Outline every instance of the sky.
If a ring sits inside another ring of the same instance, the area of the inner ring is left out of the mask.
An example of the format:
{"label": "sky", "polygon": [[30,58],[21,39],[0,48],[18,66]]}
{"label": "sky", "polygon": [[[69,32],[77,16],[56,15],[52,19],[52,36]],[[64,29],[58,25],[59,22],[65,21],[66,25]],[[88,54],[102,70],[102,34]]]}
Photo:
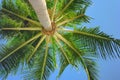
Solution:
{"label": "sky", "polygon": [[[120,39],[120,33],[119,29],[120,21],[119,23],[120,15],[119,17],[120,13],[120,9],[119,8],[120,4],[120,0],[92,0],[93,2],[93,3],[88,9],[86,14],[89,16],[91,16],[93,18],[89,24],[84,24],[87,25],[89,27],[91,27],[100,26],[100,30],[103,31],[108,34],[111,35],[116,38]],[[120,61],[119,59],[111,60],[107,59],[106,61],[101,59],[100,59],[96,62],[98,62],[99,78],[99,80],[120,80],[120,69],[119,71],[120,65]],[[81,67],[79,70],[76,70],[74,69],[70,66],[68,66],[64,72],[58,80],[87,80],[87,78],[85,74],[85,73]],[[18,76],[11,76],[7,79],[10,80],[21,80],[20,77],[21,76],[16,75]],[[56,80],[55,76],[57,75],[58,71],[57,69],[50,77],[49,80]]]}

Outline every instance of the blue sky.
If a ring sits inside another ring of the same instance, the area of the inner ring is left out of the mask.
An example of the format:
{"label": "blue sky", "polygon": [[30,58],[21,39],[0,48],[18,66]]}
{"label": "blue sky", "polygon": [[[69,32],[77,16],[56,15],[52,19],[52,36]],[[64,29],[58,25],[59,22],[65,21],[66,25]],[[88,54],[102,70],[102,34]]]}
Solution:
{"label": "blue sky", "polygon": [[[119,27],[120,23],[119,20],[120,22],[119,18],[120,12],[119,6],[120,8],[120,0],[91,0],[93,1],[93,5],[89,7],[87,11],[87,15],[91,16],[91,17],[95,19],[91,20],[91,23],[87,24],[85,24],[89,27],[101,26],[100,27],[100,29],[110,35],[113,35],[113,37],[118,38],[120,39],[120,34]],[[120,69],[119,71],[120,65],[120,60],[116,59],[117,60],[109,60],[109,59],[106,61],[99,59],[98,62],[98,68],[100,72],[99,73],[99,80],[120,80]],[[59,80],[87,80],[86,76],[82,68],[79,69],[81,70],[76,71],[76,70],[69,66],[68,67],[64,72]],[[56,80],[55,77],[55,76],[58,71],[57,70],[51,75],[49,80]],[[19,76],[15,76],[17,77],[9,77],[8,80],[21,80]]]}

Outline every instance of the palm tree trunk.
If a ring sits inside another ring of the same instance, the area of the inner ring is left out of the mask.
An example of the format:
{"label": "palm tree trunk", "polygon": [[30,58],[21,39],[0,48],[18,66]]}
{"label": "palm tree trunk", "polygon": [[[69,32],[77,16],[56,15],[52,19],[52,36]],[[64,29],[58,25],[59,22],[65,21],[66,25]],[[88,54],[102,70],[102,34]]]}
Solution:
{"label": "palm tree trunk", "polygon": [[44,28],[45,30],[50,31],[52,30],[51,22],[49,16],[47,9],[46,2],[45,0],[29,0],[29,1],[36,13],[41,24]]}

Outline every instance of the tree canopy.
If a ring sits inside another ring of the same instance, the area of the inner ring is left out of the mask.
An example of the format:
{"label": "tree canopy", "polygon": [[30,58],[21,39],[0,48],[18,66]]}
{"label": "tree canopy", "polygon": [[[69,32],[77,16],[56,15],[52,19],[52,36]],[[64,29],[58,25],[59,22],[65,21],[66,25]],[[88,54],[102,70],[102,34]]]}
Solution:
{"label": "tree canopy", "polygon": [[96,63],[96,58],[101,57],[104,59],[108,58],[106,57],[113,58],[120,57],[120,40],[114,38],[99,30],[99,27],[92,28],[88,28],[85,26],[81,26],[82,23],[89,23],[91,17],[87,16],[86,13],[87,8],[92,4],[91,0],[46,0],[48,10],[50,18],[52,22],[53,30],[51,31],[46,31],[39,22],[35,12],[30,4],[27,0],[3,0],[1,4],[2,7],[0,11],[0,39],[8,40],[6,44],[0,44],[0,75],[3,79],[3,80],[7,78],[7,76],[11,73],[15,73],[19,70],[21,70],[24,76],[23,78],[29,80],[48,80],[49,76],[57,67],[57,64],[60,69],[58,76],[59,77],[63,72],[68,65],[70,65],[74,67],[75,68],[79,68],[79,66],[82,66],[86,72],[87,77],[88,75],[88,80],[99,80],[97,79],[98,77]]}

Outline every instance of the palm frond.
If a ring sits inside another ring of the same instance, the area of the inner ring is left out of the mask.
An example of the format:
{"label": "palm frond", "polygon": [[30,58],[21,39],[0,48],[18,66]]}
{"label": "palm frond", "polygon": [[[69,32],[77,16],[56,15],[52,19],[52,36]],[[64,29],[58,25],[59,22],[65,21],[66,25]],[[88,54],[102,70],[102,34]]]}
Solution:
{"label": "palm frond", "polygon": [[43,41],[46,37],[47,36],[43,36],[38,43],[35,48],[33,52],[31,52],[33,53],[29,55],[31,56],[29,56],[27,61],[28,63],[31,58],[35,53]]}
{"label": "palm frond", "polygon": [[40,23],[31,19],[25,17],[13,12],[8,10],[4,8],[2,8],[2,11],[9,13],[18,17],[22,19],[32,23],[38,26],[40,26]]}
{"label": "palm frond", "polygon": [[4,37],[9,36],[13,35],[11,36],[13,36],[20,33],[18,32],[20,31],[12,31],[12,32],[9,30],[6,32],[1,29],[4,28],[8,27],[8,28],[12,27],[16,28],[14,27],[18,28],[22,26],[24,24],[21,22],[19,22],[10,18],[10,17],[3,15],[1,16],[0,17],[0,35]]}
{"label": "palm frond", "polygon": [[55,4],[55,0],[46,0],[48,10],[50,9],[54,9],[53,8]]}
{"label": "palm frond", "polygon": [[86,45],[92,49],[96,49],[96,54],[101,56],[102,58],[106,59],[107,56],[108,58],[108,56],[113,58],[116,57],[120,57],[120,53],[119,55],[120,49],[119,42],[110,36],[100,31],[98,27],[94,28],[89,28],[89,29],[85,27],[83,28],[79,29],[81,30],[76,30],[62,29],[60,29],[69,33],[73,33],[73,36],[75,36],[74,39],[76,36],[76,40],[79,40],[81,42],[82,40],[82,43]]}
{"label": "palm frond", "polygon": [[63,25],[76,19],[80,17],[83,17],[84,15],[85,14],[81,14],[77,16],[70,19],[68,19],[56,25],[58,26],[58,27]]}
{"label": "palm frond", "polygon": [[53,37],[51,38],[52,44],[50,48],[49,47],[49,51],[50,51],[53,58],[53,62],[56,69],[57,67],[57,58],[58,60],[57,55],[58,47],[56,43],[56,42]]}
{"label": "palm frond", "polygon": [[59,73],[57,77],[58,79],[67,67],[69,64],[67,60],[61,55],[60,60],[60,68]]}
{"label": "palm frond", "polygon": [[60,38],[64,43],[65,41],[65,45],[66,43],[72,50],[73,48],[73,50],[79,57],[80,61],[82,64],[85,70],[88,77],[88,80],[90,80],[90,75],[88,71],[88,69],[82,57],[83,54],[85,54],[81,51],[80,53],[75,47],[74,48],[72,44],[59,34],[57,32],[56,34],[58,38]]}
{"label": "palm frond", "polygon": [[[1,76],[3,80],[7,78],[7,77],[11,72],[11,74],[15,74],[18,70],[19,69],[21,69],[19,67],[24,65],[24,63],[26,55],[30,53],[32,49],[31,45],[29,45],[25,46],[24,48],[22,48],[14,53],[14,54],[11,55],[2,61],[0,63],[0,75],[1,73],[0,77]],[[1,45],[0,50],[0,59],[1,59],[7,55],[9,55],[9,52],[12,52],[15,48],[16,50],[16,47],[20,46],[18,44],[10,47],[5,46],[7,45]],[[23,69],[19,70],[22,71],[22,70]]]}
{"label": "palm frond", "polygon": [[57,17],[62,16],[60,15],[64,13],[62,12],[67,12],[72,11],[76,13],[79,9],[80,11],[80,8],[84,8],[82,7],[87,6],[91,4],[91,1],[89,0],[66,0],[62,1],[58,1],[63,5],[59,6],[61,7],[61,10],[59,10],[60,12],[59,11],[57,15],[59,16]]}
{"label": "palm frond", "polygon": [[[74,11],[69,11],[69,12],[65,13],[61,17],[56,19],[58,25],[57,26],[69,26],[69,24],[72,24],[73,25],[74,24],[74,25],[78,25],[84,22],[89,22],[89,20],[92,18],[88,16],[85,13],[88,6],[86,6],[80,9],[80,11],[77,12],[74,12]],[[62,17],[62,18],[61,18]]]}
{"label": "palm frond", "polygon": [[26,45],[35,39],[41,36],[41,34],[39,34],[34,37],[30,39],[29,40],[22,44],[18,47],[12,51],[8,54],[3,57],[1,57],[0,62],[0,63],[13,54],[18,50]]}
{"label": "palm frond", "polygon": [[41,26],[39,22],[38,21],[37,17],[31,6],[28,2],[29,1],[23,0],[3,0],[2,2],[2,6],[1,13],[5,15],[7,15],[16,20],[19,20],[24,21],[24,20],[31,23],[34,23],[35,25],[40,27]]}
{"label": "palm frond", "polygon": [[45,71],[46,64],[48,53],[48,42],[49,40],[47,36],[46,44],[46,48],[44,56],[43,64],[41,68],[42,70],[41,71],[40,80],[43,80],[43,76]]}
{"label": "palm frond", "polygon": [[29,69],[27,73],[25,73],[25,79],[29,79],[30,80],[34,79],[41,80],[47,80],[51,72],[54,71],[54,67],[55,69],[54,64],[54,58],[49,50],[48,51],[49,44],[47,41],[50,41],[48,40],[45,41],[47,42],[46,44],[46,48],[45,46],[41,46],[39,50],[37,52],[35,56],[35,62],[33,68],[32,67],[31,72]]}
{"label": "palm frond", "polygon": [[64,42],[66,43],[64,44],[66,44],[72,49],[79,55],[81,54],[79,53],[83,54],[81,53],[83,52],[80,52],[74,47],[73,46],[70,42],[63,37],[58,33],[56,33],[56,36]]}
{"label": "palm frond", "polygon": [[8,31],[7,30],[17,31],[18,30],[19,31],[21,30],[28,31],[26,30],[31,31],[40,31],[42,29],[40,28],[1,28],[1,30],[6,31],[4,30]]}
{"label": "palm frond", "polygon": [[6,15],[1,15],[0,18],[0,26],[3,27],[13,27],[11,28],[16,27],[20,27],[24,24],[20,21],[14,20],[8,16]]}
{"label": "palm frond", "polygon": [[84,59],[86,66],[87,67],[90,78],[90,80],[98,80],[98,73],[97,66],[95,60],[88,58],[84,57]]}
{"label": "palm frond", "polygon": [[58,40],[56,36],[54,36],[55,39],[62,52],[68,63],[71,64],[71,62],[68,57],[68,56],[62,47],[62,45],[61,45],[59,40]]}
{"label": "palm frond", "polygon": [[[82,62],[81,59],[77,54],[75,56],[74,52],[76,52],[68,46],[67,45],[63,46],[66,52],[72,55],[69,55],[69,57],[71,60],[73,64],[72,66],[76,68],[79,68],[81,66],[85,69],[86,73],[88,76],[88,80],[97,80],[98,75],[97,74],[96,64],[95,61],[94,57],[98,57],[94,55],[94,51],[87,47],[87,45],[85,48],[85,45],[81,43],[80,45],[79,41],[75,40],[74,39],[72,43],[76,44],[74,46],[79,48],[79,51],[80,49],[83,53],[81,57],[82,57]],[[60,67],[60,71],[58,77],[60,77],[60,76],[69,64],[66,60],[67,59],[64,59],[61,55],[60,60],[60,65],[61,63]]]}
{"label": "palm frond", "polygon": [[58,78],[59,78],[67,67],[69,65],[76,66],[75,61],[77,56],[78,58],[78,55],[76,54],[74,54],[74,50],[73,50],[70,48],[68,48],[70,47],[65,44],[62,44],[62,46],[66,52],[68,54],[66,55],[70,57],[68,57],[70,61],[70,63],[68,62],[66,58],[65,58],[63,54],[59,54],[59,59],[60,63],[59,67],[60,65],[59,69],[60,67],[59,73],[57,77]]}
{"label": "palm frond", "polygon": [[[58,15],[58,17],[65,11],[74,0],[69,0],[69,1],[63,9]],[[65,2],[66,2],[66,1],[65,0]]]}
{"label": "palm frond", "polygon": [[56,11],[58,0],[54,0],[54,5],[52,14],[51,19],[52,23],[54,20]]}

